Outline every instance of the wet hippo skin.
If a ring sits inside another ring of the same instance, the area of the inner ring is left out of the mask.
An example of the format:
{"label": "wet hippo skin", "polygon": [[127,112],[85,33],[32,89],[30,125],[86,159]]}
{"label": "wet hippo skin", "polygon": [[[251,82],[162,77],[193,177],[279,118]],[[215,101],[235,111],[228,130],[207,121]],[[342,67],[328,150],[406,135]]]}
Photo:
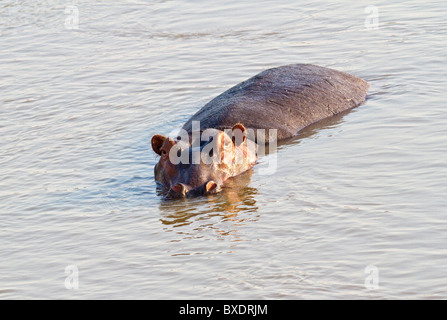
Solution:
{"label": "wet hippo skin", "polygon": [[307,64],[293,64],[266,70],[251,78],[229,89],[205,105],[184,124],[183,128],[189,132],[192,130],[192,121],[200,121],[201,129],[214,128],[221,130],[231,128],[237,123],[242,123],[248,129],[273,129],[277,129],[277,136],[278,140],[292,137],[301,129],[315,122],[359,105],[364,101],[369,87],[368,83],[360,78],[343,72],[323,67]]}

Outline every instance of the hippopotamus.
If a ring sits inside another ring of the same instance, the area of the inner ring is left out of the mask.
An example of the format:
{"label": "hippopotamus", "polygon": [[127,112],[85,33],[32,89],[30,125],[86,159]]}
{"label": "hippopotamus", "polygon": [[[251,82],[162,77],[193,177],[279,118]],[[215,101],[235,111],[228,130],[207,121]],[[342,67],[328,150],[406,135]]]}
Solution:
{"label": "hippopotamus", "polygon": [[274,139],[278,141],[293,137],[302,129],[316,122],[360,105],[365,101],[369,85],[365,80],[350,74],[324,67],[308,64],[292,64],[266,70],[240,83],[224,92],[206,104],[184,124],[178,137],[174,138],[156,134],[152,138],[152,149],[161,157],[154,168],[155,179],[168,198],[174,198],[209,194],[219,192],[226,180],[250,169],[257,162],[256,144],[260,142],[269,144]]}

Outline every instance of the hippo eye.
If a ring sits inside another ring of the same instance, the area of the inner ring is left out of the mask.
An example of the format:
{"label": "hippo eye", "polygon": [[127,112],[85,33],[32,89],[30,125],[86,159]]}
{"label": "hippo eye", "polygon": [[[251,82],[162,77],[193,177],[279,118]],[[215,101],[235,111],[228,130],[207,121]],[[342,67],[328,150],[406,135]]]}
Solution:
{"label": "hippo eye", "polygon": [[165,150],[162,150],[161,153],[164,157],[167,153]]}

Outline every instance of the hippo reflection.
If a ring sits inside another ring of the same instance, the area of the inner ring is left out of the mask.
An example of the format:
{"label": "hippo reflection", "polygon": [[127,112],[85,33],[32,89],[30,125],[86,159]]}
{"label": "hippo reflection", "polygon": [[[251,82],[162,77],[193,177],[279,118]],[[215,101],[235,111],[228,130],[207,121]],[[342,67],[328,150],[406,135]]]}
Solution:
{"label": "hippo reflection", "polygon": [[169,197],[180,197],[211,194],[219,191],[226,180],[232,176],[236,176],[252,167],[257,161],[256,143],[267,143],[292,137],[305,127],[323,119],[360,105],[365,99],[369,86],[367,82],[353,75],[327,68],[312,65],[296,64],[269,69],[231,88],[208,103],[187,121],[176,139],[159,135],[152,136],[152,148],[161,157],[155,168],[155,179],[165,190]]}

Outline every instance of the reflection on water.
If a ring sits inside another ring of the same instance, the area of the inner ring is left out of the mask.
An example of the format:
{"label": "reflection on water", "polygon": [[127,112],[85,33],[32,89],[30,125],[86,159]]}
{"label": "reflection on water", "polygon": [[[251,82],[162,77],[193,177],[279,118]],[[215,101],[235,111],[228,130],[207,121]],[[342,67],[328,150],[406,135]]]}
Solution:
{"label": "reflection on water", "polygon": [[299,144],[303,140],[311,137],[318,133],[322,130],[335,128],[340,125],[344,122],[344,117],[352,112],[356,112],[357,108],[361,108],[361,106],[350,110],[346,110],[334,116],[327,118],[321,120],[299,131],[297,135],[288,139],[283,140],[278,142],[278,150],[280,150],[292,146]]}
{"label": "reflection on water", "polygon": [[162,217],[161,222],[166,225],[177,227],[191,224],[197,219],[204,219],[208,216],[214,217],[219,216],[222,221],[233,221],[240,222],[244,221],[245,217],[238,217],[238,213],[242,211],[247,212],[257,212],[255,196],[258,190],[249,186],[251,176],[253,171],[249,170],[241,174],[226,181],[220,193],[212,195],[191,198],[173,199],[166,200],[162,198],[159,206]]}
{"label": "reflection on water", "polygon": [[[165,226],[164,231],[168,232],[175,231],[179,238],[174,241],[179,241],[182,239],[206,239],[213,240],[226,238],[232,242],[249,241],[251,240],[239,232],[240,228],[248,224],[258,221],[259,217],[256,199],[257,189],[249,186],[250,178],[252,171],[250,170],[240,175],[232,178],[226,182],[220,193],[213,195],[191,198],[187,198],[171,200],[161,200],[159,207],[161,216],[160,221]],[[180,254],[200,254],[204,250],[201,248],[196,248],[192,251],[183,252]]]}

